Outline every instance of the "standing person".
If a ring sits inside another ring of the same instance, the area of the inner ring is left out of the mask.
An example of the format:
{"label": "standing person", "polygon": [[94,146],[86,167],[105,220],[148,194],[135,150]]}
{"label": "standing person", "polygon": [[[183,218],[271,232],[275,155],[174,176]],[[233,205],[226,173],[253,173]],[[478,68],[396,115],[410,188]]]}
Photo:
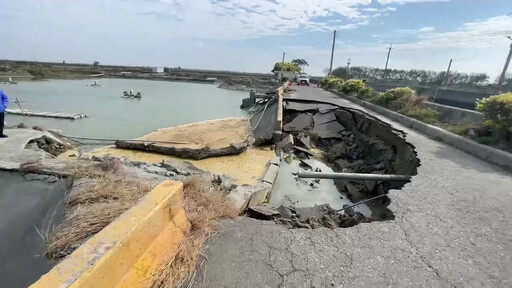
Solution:
{"label": "standing person", "polygon": [[0,89],[0,138],[5,138],[8,136],[3,134],[4,125],[5,111],[8,105],[8,98],[6,94]]}

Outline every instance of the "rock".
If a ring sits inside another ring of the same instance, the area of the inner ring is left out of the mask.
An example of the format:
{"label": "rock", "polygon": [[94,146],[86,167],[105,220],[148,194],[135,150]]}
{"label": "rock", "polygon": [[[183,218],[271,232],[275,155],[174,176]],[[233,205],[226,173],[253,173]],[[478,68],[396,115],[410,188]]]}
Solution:
{"label": "rock", "polygon": [[279,149],[286,153],[289,153],[292,149],[294,146],[294,140],[292,135],[291,134],[287,134],[277,145],[277,148],[279,152]]}
{"label": "rock", "polygon": [[291,220],[294,215],[291,209],[285,206],[281,205],[277,210],[279,213],[280,214],[279,217],[282,218]]}
{"label": "rock", "polygon": [[374,166],[375,169],[380,170],[385,168],[385,164],[381,162],[382,163],[379,163],[375,165]]}
{"label": "rock", "polygon": [[300,147],[294,146],[294,150],[295,149],[308,155],[313,156],[314,154],[308,149]]}
{"label": "rock", "polygon": [[[229,193],[227,196],[232,202],[236,208],[240,211],[244,211],[251,199],[253,205],[259,205],[255,203],[259,203],[261,199],[266,199],[267,194],[271,191],[272,185],[262,182],[252,185],[242,185],[237,187],[231,191]],[[260,195],[252,198],[253,194]]]}
{"label": "rock", "polygon": [[52,175],[48,177],[47,182],[50,183],[54,183],[58,181],[59,179],[59,178],[53,175]]}
{"label": "rock", "polygon": [[335,161],[334,162],[335,167],[341,171],[342,170],[345,168],[346,168],[350,167],[350,163],[348,161],[341,159],[339,159]]}
{"label": "rock", "polygon": [[257,219],[266,220],[270,220],[280,215],[279,211],[278,211],[268,204],[263,204],[257,206],[249,207],[248,210],[249,216]]}
{"label": "rock", "polygon": [[283,126],[283,130],[287,132],[292,132],[308,130],[312,128],[313,126],[313,117],[310,115],[303,113],[305,114],[300,114],[291,121]]}
{"label": "rock", "polygon": [[311,149],[311,140],[309,136],[301,136],[303,137],[299,137],[300,142],[306,147],[306,148]]}
{"label": "rock", "polygon": [[375,181],[369,181],[365,180],[364,182],[366,187],[367,188],[369,192],[373,191],[377,184],[377,182]]}
{"label": "rock", "polygon": [[296,208],[296,213],[300,221],[305,221],[306,219],[313,218],[320,219],[322,216],[334,211],[328,204],[323,204],[325,205],[317,205],[313,207],[300,208]]}
{"label": "rock", "polygon": [[32,181],[37,180],[39,181],[48,179],[50,177],[49,175],[39,174],[29,173],[24,175],[24,179],[27,181]]}

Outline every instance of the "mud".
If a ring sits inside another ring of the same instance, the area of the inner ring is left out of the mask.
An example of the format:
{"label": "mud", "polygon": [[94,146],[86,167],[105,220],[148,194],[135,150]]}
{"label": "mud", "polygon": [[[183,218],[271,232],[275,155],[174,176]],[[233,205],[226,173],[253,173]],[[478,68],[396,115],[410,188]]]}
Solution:
{"label": "mud", "polygon": [[[393,174],[416,175],[420,162],[416,155],[414,146],[406,141],[404,132],[394,129],[389,125],[361,111],[344,107],[339,107],[329,104],[287,100],[284,104],[283,124],[284,138],[289,135],[293,136],[294,149],[287,151],[305,159],[312,158],[312,154],[319,158],[335,172]],[[305,208],[293,207],[293,202],[286,204],[291,206],[285,209],[281,207],[277,210],[294,217],[273,216],[276,222],[293,228],[342,227],[351,227],[362,222],[393,219],[393,213],[387,207],[391,200],[385,196],[365,204],[372,212],[364,215],[357,210],[359,206],[338,212],[340,206],[333,209],[331,205],[319,205]],[[331,180],[337,189],[341,198],[345,198],[352,203],[360,202],[375,196],[386,194],[392,189],[401,189],[405,183],[394,183],[379,181],[353,181]],[[313,170],[312,165],[306,165],[308,161],[301,161],[300,169]],[[302,209],[309,209],[315,212],[305,217]],[[289,194],[298,193],[290,190],[294,187],[293,183],[289,183]],[[276,151],[284,151],[278,142]],[[318,148],[320,157],[316,153],[308,152]],[[312,182],[311,187],[314,193],[316,184]],[[305,180],[296,178],[297,183]],[[339,206],[335,202],[331,203],[335,206]],[[316,197],[313,192],[310,197]]]}

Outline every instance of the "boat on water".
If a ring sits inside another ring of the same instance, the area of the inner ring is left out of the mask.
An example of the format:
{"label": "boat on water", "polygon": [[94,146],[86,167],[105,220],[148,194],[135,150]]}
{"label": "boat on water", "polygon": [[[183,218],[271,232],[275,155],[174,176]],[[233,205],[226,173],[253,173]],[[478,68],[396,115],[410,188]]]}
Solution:
{"label": "boat on water", "polygon": [[125,98],[133,98],[140,99],[142,97],[141,92],[137,92],[135,95],[133,90],[128,91],[130,92],[125,91],[123,92],[123,96],[120,97]]}

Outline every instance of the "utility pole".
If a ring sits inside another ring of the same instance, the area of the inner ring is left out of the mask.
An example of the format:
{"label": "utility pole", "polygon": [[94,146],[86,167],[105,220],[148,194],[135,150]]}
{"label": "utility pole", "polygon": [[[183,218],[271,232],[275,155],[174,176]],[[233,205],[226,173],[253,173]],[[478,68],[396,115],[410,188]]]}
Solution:
{"label": "utility pole", "polygon": [[393,48],[393,44],[390,44],[389,48],[388,46],[388,51],[386,63],[384,73],[386,78],[388,66],[391,51]]}
{"label": "utility pole", "polygon": [[281,82],[282,82],[284,74],[284,64],[285,56],[285,52],[283,52],[282,61],[281,72],[281,76],[280,78]]}
{"label": "utility pole", "polygon": [[332,74],[333,59],[335,46],[336,38],[336,30],[334,30],[333,39],[332,49],[331,56],[330,64],[329,75],[333,75]]}
{"label": "utility pole", "polygon": [[348,58],[347,63],[347,80],[349,77],[349,71],[351,62],[351,58]]}
{"label": "utility pole", "polygon": [[448,86],[449,76],[450,71],[453,59],[450,59],[448,67],[445,78],[445,87],[447,87]]}
{"label": "utility pole", "polygon": [[[501,75],[499,80],[498,85],[499,92],[503,91],[502,90],[502,86],[505,79],[506,73],[508,69],[508,67],[512,57],[512,44],[511,42],[509,53],[506,61]],[[511,40],[512,40],[512,37],[510,36],[506,36]]]}

